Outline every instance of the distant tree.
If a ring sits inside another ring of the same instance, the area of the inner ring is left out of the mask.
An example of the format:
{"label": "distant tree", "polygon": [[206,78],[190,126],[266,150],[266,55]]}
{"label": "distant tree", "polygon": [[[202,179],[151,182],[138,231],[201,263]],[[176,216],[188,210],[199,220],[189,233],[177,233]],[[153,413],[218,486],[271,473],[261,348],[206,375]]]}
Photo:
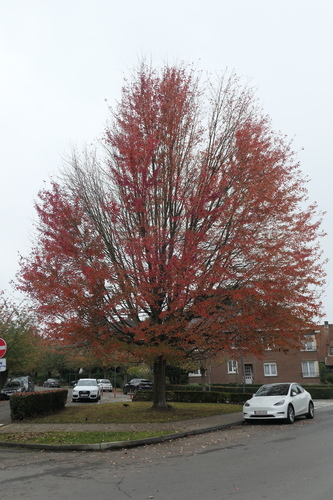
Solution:
{"label": "distant tree", "polygon": [[188,372],[184,370],[181,366],[177,366],[168,364],[166,366],[166,375],[169,379],[171,384],[175,385],[187,382],[187,380]]}
{"label": "distant tree", "polygon": [[61,377],[67,370],[67,366],[68,354],[65,349],[61,344],[57,343],[53,340],[49,339],[44,339],[44,350],[42,359],[40,361],[39,368],[39,372],[41,372],[48,377],[57,376]]}
{"label": "distant tree", "polygon": [[43,341],[37,330],[34,317],[31,311],[23,304],[17,304],[13,302],[1,295],[0,298],[0,337],[6,341],[7,347],[7,351],[5,356],[7,370],[0,373],[0,382],[3,383],[9,375],[22,374],[32,374],[37,370],[43,351]]}
{"label": "distant tree", "polygon": [[307,204],[306,183],[289,143],[282,135],[273,131],[269,119],[259,110],[251,89],[242,87],[234,74],[202,85],[192,68],[166,66],[159,71],[142,64],[123,88],[121,100],[114,110],[104,140],[104,155],[73,152],[61,181],[41,192],[36,207],[38,215],[36,244],[32,254],[21,262],[20,288],[30,294],[49,335],[68,341],[87,341],[92,348],[108,343],[109,352],[127,350],[134,356],[152,366],[154,374],[154,407],[166,409],[165,382],[166,365],[199,352],[211,357],[221,352],[233,352],[235,346],[245,352],[259,355],[267,346],[286,347],[299,345],[301,331],[312,325],[313,318],[320,313],[319,290],[325,280],[319,242],[321,217],[315,204]]}

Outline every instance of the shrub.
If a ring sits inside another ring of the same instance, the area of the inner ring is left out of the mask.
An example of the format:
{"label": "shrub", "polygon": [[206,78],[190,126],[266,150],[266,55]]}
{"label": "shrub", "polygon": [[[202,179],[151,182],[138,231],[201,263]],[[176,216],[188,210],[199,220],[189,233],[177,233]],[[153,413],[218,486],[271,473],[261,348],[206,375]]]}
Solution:
{"label": "shrub", "polygon": [[11,395],[10,400],[11,417],[13,421],[18,420],[23,420],[36,417],[36,416],[48,414],[56,412],[64,408],[67,400],[67,395],[68,391],[63,389],[58,390],[29,393],[18,393]]}
{"label": "shrub", "polygon": [[[248,399],[252,397],[252,393],[236,393],[205,391],[192,390],[188,391],[178,391],[167,391],[166,395],[167,401],[172,402],[204,403],[243,404]],[[133,397],[133,401],[153,401],[153,391],[138,391]]]}
{"label": "shrub", "polygon": [[305,388],[311,395],[313,399],[333,399],[333,387],[329,387],[325,386],[326,387],[318,386],[313,386],[311,387],[305,387]]}

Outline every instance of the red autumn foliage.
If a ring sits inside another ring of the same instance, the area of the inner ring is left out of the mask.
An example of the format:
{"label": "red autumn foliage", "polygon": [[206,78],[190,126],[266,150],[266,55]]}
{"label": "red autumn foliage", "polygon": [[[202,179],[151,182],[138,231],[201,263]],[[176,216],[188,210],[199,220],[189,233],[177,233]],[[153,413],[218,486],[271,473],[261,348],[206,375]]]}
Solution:
{"label": "red autumn foliage", "polygon": [[49,334],[72,341],[88,341],[90,346],[108,345],[111,350],[128,350],[155,366],[155,406],[165,406],[163,375],[166,361],[201,351],[214,355],[221,352],[233,352],[234,346],[258,355],[269,345],[285,348],[298,344],[301,330],[311,327],[313,318],[320,313],[319,291],[324,279],[323,265],[318,241],[321,221],[315,204],[307,205],[306,183],[290,145],[283,136],[273,131],[269,119],[258,110],[251,90],[241,88],[235,75],[210,87],[208,99],[194,72],[185,67],[164,67],[161,72],[142,65],[130,82],[126,82],[119,103],[105,137],[106,156],[100,161],[93,153],[82,158],[74,153],[64,177],[63,185],[53,184],[51,190],[42,191],[36,207],[38,216],[36,245],[30,257],[22,260],[19,286],[33,297]]}

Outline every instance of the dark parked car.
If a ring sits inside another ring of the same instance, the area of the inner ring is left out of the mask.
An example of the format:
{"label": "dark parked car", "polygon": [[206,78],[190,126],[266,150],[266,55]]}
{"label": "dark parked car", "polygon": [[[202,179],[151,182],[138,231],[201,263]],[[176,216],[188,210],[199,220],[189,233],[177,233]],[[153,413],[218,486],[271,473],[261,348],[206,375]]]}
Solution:
{"label": "dark parked car", "polygon": [[124,385],[123,392],[124,394],[133,393],[143,390],[153,390],[153,384],[150,380],[146,379],[132,379],[131,381]]}
{"label": "dark parked car", "polygon": [[8,400],[12,394],[18,393],[21,392],[26,392],[23,381],[15,378],[7,381],[5,385],[1,391],[0,396],[1,400]]}
{"label": "dark parked car", "polygon": [[49,378],[43,383],[43,387],[55,387],[60,388],[60,380],[55,378]]}
{"label": "dark parked car", "polygon": [[33,379],[29,376],[20,376],[18,377],[14,377],[10,380],[20,380],[23,384],[26,392],[34,392],[35,390],[35,385]]}

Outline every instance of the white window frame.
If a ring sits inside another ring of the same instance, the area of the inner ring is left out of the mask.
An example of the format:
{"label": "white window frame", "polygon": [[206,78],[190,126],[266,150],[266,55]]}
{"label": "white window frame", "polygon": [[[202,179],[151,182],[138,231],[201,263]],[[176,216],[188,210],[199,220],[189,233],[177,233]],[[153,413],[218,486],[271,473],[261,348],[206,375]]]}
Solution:
{"label": "white window frame", "polygon": [[192,372],[187,375],[190,377],[196,377],[201,376],[201,372],[199,367],[198,370],[196,372]]}
{"label": "white window frame", "polygon": [[302,376],[305,378],[318,377],[319,375],[319,368],[318,361],[303,361],[301,362],[302,372]]}
{"label": "white window frame", "polygon": [[235,360],[229,360],[227,363],[228,370],[228,374],[237,374],[238,372],[238,362]]}
{"label": "white window frame", "polygon": [[304,345],[304,349],[301,350],[303,351],[317,351],[317,346],[316,339],[314,335],[307,335],[305,336]]}
{"label": "white window frame", "polygon": [[275,362],[266,362],[263,364],[264,372],[264,376],[270,377],[279,375],[278,374],[277,371],[277,363]]}

